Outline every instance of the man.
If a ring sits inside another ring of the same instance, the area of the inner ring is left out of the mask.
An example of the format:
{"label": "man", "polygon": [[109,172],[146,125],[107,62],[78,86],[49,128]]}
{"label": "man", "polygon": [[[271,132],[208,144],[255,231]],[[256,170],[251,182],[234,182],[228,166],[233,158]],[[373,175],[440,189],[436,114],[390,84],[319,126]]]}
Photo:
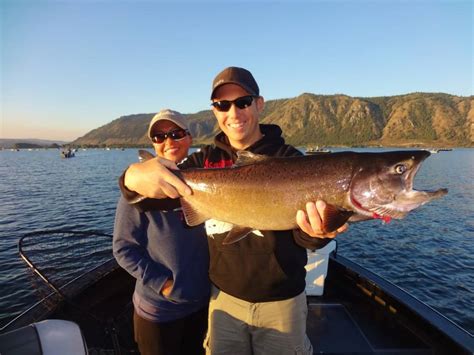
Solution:
{"label": "man", "polygon": [[[212,238],[208,238],[210,257],[209,275],[213,284],[209,312],[209,328],[205,344],[207,353],[218,354],[230,353],[241,354],[312,354],[312,347],[306,333],[306,323],[307,309],[305,293],[305,266],[307,262],[306,248],[315,249],[324,245],[339,232],[345,230],[346,226],[324,236],[321,231],[321,219],[326,205],[321,201],[315,202],[308,201],[306,208],[307,216],[300,210],[295,217],[301,230],[285,231],[259,231],[264,237],[249,236],[233,244],[223,246],[222,241],[226,234],[213,229]],[[236,159],[238,150],[247,150],[253,153],[274,156],[293,156],[302,155],[299,151],[284,143],[279,126],[259,124],[258,119],[264,107],[264,99],[260,95],[258,85],[250,72],[243,68],[229,67],[217,75],[213,82],[211,97],[213,112],[222,131],[215,137],[215,146],[206,146],[199,152],[193,154],[179,166],[182,170],[191,167],[211,168],[232,166]],[[175,164],[158,158],[141,165],[132,165],[126,172],[122,188],[124,195],[132,198],[135,191],[147,197],[162,198],[173,198],[192,193],[189,187],[167,169],[177,169]]]}
{"label": "man", "polygon": [[[202,226],[190,228],[185,224],[182,211],[178,209],[165,212],[161,211],[156,200],[149,200],[138,209],[129,204],[122,198],[119,202],[116,214],[113,243],[113,252],[120,266],[137,279],[133,296],[134,312],[134,336],[142,355],[172,354],[183,355],[204,353],[202,345],[207,327],[207,310],[209,301],[210,285],[208,274],[209,261],[207,239]],[[170,110],[163,110],[154,116],[149,125],[148,135],[158,156],[173,162],[181,162],[187,155],[192,141],[185,118],[180,113]]]}

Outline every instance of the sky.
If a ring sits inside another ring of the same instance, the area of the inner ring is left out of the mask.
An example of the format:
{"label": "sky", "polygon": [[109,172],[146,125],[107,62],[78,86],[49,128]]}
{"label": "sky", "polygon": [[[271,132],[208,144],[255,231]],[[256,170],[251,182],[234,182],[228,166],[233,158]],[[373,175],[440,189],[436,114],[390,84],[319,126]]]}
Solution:
{"label": "sky", "polygon": [[210,88],[214,76],[227,66],[239,66],[249,69],[255,77],[266,100],[295,97],[306,92],[325,95],[342,94],[359,97],[389,96],[417,92],[442,92],[454,95],[473,96],[473,0],[417,0],[237,1],[65,0],[0,0],[0,99],[1,103],[0,138],[35,138],[70,141],[125,115],[156,112],[167,107],[187,114],[210,109]]}

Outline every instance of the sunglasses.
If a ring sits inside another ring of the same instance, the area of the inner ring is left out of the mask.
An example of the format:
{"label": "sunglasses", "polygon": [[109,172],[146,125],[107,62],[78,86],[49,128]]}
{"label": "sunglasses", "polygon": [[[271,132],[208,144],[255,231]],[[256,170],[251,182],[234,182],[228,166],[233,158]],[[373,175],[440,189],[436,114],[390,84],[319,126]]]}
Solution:
{"label": "sunglasses", "polygon": [[182,129],[177,129],[172,131],[164,133],[156,133],[152,135],[152,141],[155,143],[160,144],[164,142],[167,138],[170,138],[175,141],[178,141],[184,138],[188,135],[189,135],[189,131]]}
{"label": "sunglasses", "polygon": [[228,112],[233,104],[238,108],[240,109],[244,109],[252,105],[253,99],[254,101],[255,96],[249,95],[247,96],[243,96],[236,99],[232,101],[226,100],[218,101],[211,103],[212,106],[216,108],[219,112]]}

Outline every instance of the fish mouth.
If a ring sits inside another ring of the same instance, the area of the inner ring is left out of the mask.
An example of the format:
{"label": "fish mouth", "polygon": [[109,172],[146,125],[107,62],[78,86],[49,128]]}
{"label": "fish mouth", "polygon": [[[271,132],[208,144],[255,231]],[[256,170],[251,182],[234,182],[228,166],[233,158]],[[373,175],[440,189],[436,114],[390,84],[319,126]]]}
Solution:
{"label": "fish mouth", "polygon": [[444,196],[448,193],[448,189],[442,188],[437,190],[431,191],[426,191],[412,190],[400,193],[392,203],[386,206],[388,209],[392,209],[396,213],[407,213],[414,209],[427,203],[433,200],[440,198]]}
{"label": "fish mouth", "polygon": [[385,217],[389,217],[395,219],[402,219],[411,211],[433,200],[443,197],[448,193],[448,189],[443,188],[433,191],[423,191],[415,190],[403,191],[399,194],[396,197],[391,203],[383,205],[376,206],[372,208],[366,209],[360,206],[367,214],[372,214],[372,217],[376,218]]}
{"label": "fish mouth", "polygon": [[448,193],[448,189],[442,188],[433,191],[427,190],[417,190],[413,189],[414,181],[416,175],[421,167],[423,161],[432,154],[427,151],[418,151],[410,157],[415,161],[415,164],[405,177],[405,189],[401,191],[397,194],[392,202],[388,204],[374,208],[374,213],[379,213],[383,216],[390,216],[391,218],[400,219],[406,216],[411,211],[431,201],[442,197]]}
{"label": "fish mouth", "polygon": [[413,189],[414,181],[416,175],[421,167],[423,161],[431,155],[428,151],[416,151],[418,152],[413,152],[413,154],[411,158],[415,163],[413,167],[407,174],[404,178],[405,178],[405,182],[406,190],[407,194],[414,191]]}

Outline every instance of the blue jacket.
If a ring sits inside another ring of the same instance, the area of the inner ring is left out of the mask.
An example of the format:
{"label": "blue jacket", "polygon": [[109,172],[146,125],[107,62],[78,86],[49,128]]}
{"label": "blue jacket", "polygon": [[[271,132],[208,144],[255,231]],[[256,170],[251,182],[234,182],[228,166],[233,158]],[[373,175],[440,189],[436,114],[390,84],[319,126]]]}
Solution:
{"label": "blue jacket", "polygon": [[[157,311],[153,318],[157,321],[168,321],[182,318],[206,306],[209,300],[210,284],[208,275],[209,257],[207,239],[203,225],[191,228],[186,225],[181,210],[161,211],[152,208],[144,211],[136,208],[127,203],[122,196],[118,203],[115,220],[113,243],[113,253],[120,266],[137,279],[135,290],[134,302],[137,298],[155,307]],[[167,279],[172,279],[174,284],[170,295],[166,297],[160,292]]]}

